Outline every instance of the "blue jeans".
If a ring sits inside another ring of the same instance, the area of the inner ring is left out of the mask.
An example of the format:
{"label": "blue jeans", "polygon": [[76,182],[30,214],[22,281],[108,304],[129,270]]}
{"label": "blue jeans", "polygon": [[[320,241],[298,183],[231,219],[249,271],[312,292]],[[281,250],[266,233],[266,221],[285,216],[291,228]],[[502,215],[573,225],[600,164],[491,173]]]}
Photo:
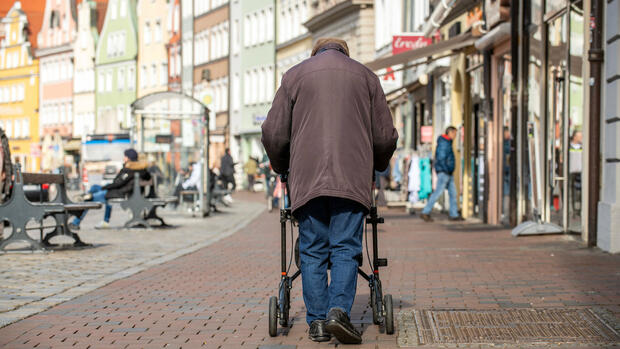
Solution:
{"label": "blue jeans", "polygon": [[[99,202],[103,203],[105,205],[104,218],[105,223],[110,221],[112,207],[107,202],[105,196],[108,190],[102,190],[101,186],[97,185],[92,185],[88,192],[93,195],[92,201]],[[73,224],[79,226],[81,222],[85,217],[88,211],[89,210],[84,210],[79,218],[77,217],[73,220]]]}
{"label": "blue jeans", "polygon": [[[358,268],[358,259],[362,252],[362,237],[365,209],[361,204],[346,199],[331,197],[320,197],[312,200],[297,210],[295,214],[299,222],[300,256],[300,261],[303,289],[303,296],[307,311],[306,319],[308,324],[315,320],[325,320],[329,310],[333,308],[340,308],[349,315],[353,304],[356,292]],[[327,276],[328,262],[331,262],[331,281],[329,285]]]}
{"label": "blue jeans", "polygon": [[449,213],[450,217],[458,217],[457,201],[456,194],[456,187],[454,181],[453,175],[442,172],[437,173],[438,178],[435,190],[431,195],[430,199],[425,207],[422,211],[423,214],[429,215],[434,205],[447,186],[449,197]]}

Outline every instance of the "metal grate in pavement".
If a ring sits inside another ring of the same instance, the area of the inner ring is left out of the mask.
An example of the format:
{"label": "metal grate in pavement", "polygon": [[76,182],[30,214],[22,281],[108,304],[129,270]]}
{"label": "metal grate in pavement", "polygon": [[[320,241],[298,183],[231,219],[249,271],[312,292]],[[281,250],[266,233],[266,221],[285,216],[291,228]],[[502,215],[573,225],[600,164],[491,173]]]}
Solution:
{"label": "metal grate in pavement", "polygon": [[611,344],[620,342],[620,335],[610,326],[605,323],[591,309],[507,309],[482,311],[468,310],[417,310],[399,313],[399,328],[398,345],[403,346],[414,346],[432,344],[503,344],[518,343],[522,344],[533,343],[539,344],[548,343],[570,343]]}

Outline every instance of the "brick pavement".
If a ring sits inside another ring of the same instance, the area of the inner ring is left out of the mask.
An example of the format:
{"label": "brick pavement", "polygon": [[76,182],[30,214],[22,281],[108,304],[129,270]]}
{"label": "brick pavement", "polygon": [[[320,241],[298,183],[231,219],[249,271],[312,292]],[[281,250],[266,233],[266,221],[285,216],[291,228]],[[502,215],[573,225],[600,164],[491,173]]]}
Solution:
{"label": "brick pavement", "polygon": [[[0,326],[16,321],[60,303],[91,291],[118,279],[123,278],[154,265],[194,251],[236,231],[241,226],[248,223],[265,209],[262,204],[247,201],[236,203],[230,208],[225,208],[221,214],[216,214],[206,219],[192,218],[189,214],[163,209],[158,210],[167,222],[178,228],[164,229],[134,229],[130,230],[117,228],[98,230],[93,227],[102,219],[103,211],[89,213],[78,234],[86,242],[94,244],[92,248],[69,250],[60,250],[43,253],[14,253],[0,254]],[[128,214],[115,205],[112,216],[111,225],[119,228],[128,218]]]}
{"label": "brick pavement", "polygon": [[[291,315],[293,326],[272,339],[267,333],[267,298],[276,293],[279,276],[279,245],[278,214],[265,213],[235,234],[193,253],[159,265],[108,285],[31,317],[0,329],[0,345],[9,348],[87,348],[195,348],[327,348],[337,346],[336,342],[316,344],[308,340],[299,282],[293,286]],[[607,310],[608,321],[618,328],[620,313],[620,256],[606,254],[596,249],[586,249],[568,236],[511,237],[509,231],[470,224],[449,225],[446,221],[430,224],[396,211],[385,212],[386,223],[380,230],[380,249],[390,262],[389,267],[381,270],[384,290],[394,295],[395,312],[417,309],[432,309],[577,308],[598,308]],[[397,348],[396,335],[389,337],[372,324],[372,315],[367,305],[368,286],[360,280],[351,320],[364,331],[364,344],[353,348]]]}

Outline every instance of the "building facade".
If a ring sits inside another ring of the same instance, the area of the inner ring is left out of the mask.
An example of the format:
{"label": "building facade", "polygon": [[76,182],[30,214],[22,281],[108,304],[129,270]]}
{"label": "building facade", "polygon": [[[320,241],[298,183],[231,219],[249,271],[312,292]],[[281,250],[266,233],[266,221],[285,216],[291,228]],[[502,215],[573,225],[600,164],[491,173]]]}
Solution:
{"label": "building facade", "polygon": [[136,61],[138,52],[136,2],[135,0],[109,0],[102,31],[97,44],[96,57],[96,133],[108,133],[127,132],[132,125],[130,105],[136,98]]}
{"label": "building facade", "polygon": [[38,111],[39,105],[39,63],[33,54],[36,47],[34,31],[38,32],[41,26],[42,18],[40,12],[44,5],[44,1],[35,1],[27,2],[23,7],[21,1],[15,1],[0,22],[2,33],[0,37],[0,126],[6,133],[10,144],[13,163],[20,163],[24,171],[38,171],[40,167],[40,160],[41,154]]}
{"label": "building facade", "polygon": [[193,57],[193,96],[209,108],[210,154],[211,167],[219,167],[219,159],[224,154],[224,150],[229,146],[229,119],[228,96],[229,74],[229,25],[230,7],[228,1],[216,0],[195,0],[194,4]]}
{"label": "building facade", "polygon": [[367,62],[373,60],[375,55],[374,44],[374,30],[375,26],[374,11],[374,0],[319,0],[311,2],[310,19],[304,23],[312,35],[313,42],[323,37],[336,37],[345,40],[348,44],[351,57],[361,62]]}
{"label": "building facade", "polygon": [[236,2],[236,16],[232,18],[233,34],[231,40],[233,61],[231,59],[231,107],[234,116],[231,122],[231,133],[234,144],[231,148],[236,151],[232,153],[239,161],[244,162],[251,156],[261,159],[264,153],[260,142],[261,126],[266,117],[275,89],[275,4],[273,0],[262,0],[249,2],[241,1]]}
{"label": "building facade", "polygon": [[181,48],[181,4],[180,0],[175,0],[170,2],[168,16],[168,33],[169,39],[166,47],[168,58],[168,91],[181,92],[181,73],[182,69]]}
{"label": "building facade", "polygon": [[166,0],[139,0],[137,4],[138,15],[138,40],[137,75],[138,79],[137,94],[138,98],[148,94],[167,90],[168,82],[168,55],[166,49],[166,45],[169,40],[169,32],[166,27],[166,23],[169,7]]}
{"label": "building facade", "polygon": [[614,253],[620,252],[620,201],[620,136],[620,104],[618,96],[620,96],[620,67],[617,62],[620,57],[620,25],[618,19],[620,15],[620,0],[607,1],[604,20],[605,24],[605,67],[602,79],[604,92],[601,122],[604,131],[601,135],[602,167],[602,190],[598,207],[598,221],[597,244],[601,249]]}
{"label": "building facade", "polygon": [[303,24],[309,19],[311,7],[309,0],[278,0],[276,8],[276,33],[277,37],[276,44],[276,86],[279,87],[283,75],[293,66],[310,57],[312,46],[312,36]]}
{"label": "building facade", "polygon": [[[77,10],[74,2],[68,1],[47,0],[45,5],[43,25],[37,37],[38,47],[36,54],[39,59],[40,69],[40,83],[39,87],[40,107],[39,118],[42,137],[47,137],[58,134],[66,141],[71,139],[73,134],[73,80],[74,70],[73,43],[76,37],[77,29]],[[44,151],[63,152],[49,145]],[[56,155],[61,158],[65,155],[61,153]],[[51,170],[51,168],[44,168],[44,170]],[[43,167],[47,167],[46,161]]]}
{"label": "building facade", "polygon": [[96,47],[99,36],[99,29],[96,23],[104,23],[100,20],[105,14],[105,2],[97,2],[93,0],[82,1],[77,7],[78,25],[76,41],[73,44],[74,67],[73,92],[73,135],[77,138],[82,138],[87,135],[95,132],[96,119],[95,86],[95,57]]}

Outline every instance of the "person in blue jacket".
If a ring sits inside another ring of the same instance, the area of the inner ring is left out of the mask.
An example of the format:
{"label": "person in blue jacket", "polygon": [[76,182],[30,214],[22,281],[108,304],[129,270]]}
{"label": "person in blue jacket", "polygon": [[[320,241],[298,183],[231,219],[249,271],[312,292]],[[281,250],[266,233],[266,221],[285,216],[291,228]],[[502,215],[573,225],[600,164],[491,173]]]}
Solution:
{"label": "person in blue jacket", "polygon": [[435,203],[446,188],[448,189],[449,197],[449,212],[450,220],[462,220],[458,213],[456,187],[454,181],[453,174],[455,167],[455,157],[452,146],[453,139],[456,137],[457,131],[455,127],[449,125],[444,134],[438,137],[436,150],[434,167],[437,174],[437,181],[435,190],[432,194],[426,206],[422,211],[421,218],[428,223],[434,220],[430,217],[430,213]]}

